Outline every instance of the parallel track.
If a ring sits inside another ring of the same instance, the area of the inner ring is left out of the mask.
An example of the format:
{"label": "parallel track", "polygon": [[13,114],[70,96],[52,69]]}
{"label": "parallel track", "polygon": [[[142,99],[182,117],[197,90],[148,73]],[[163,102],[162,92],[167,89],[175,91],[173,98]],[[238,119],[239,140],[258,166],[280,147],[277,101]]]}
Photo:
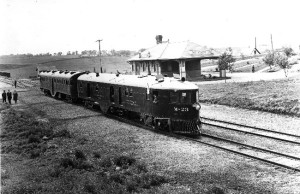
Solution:
{"label": "parallel track", "polygon": [[262,158],[258,157],[248,154],[231,149],[222,146],[216,145],[221,141],[226,142],[232,144],[237,145],[241,147],[247,147],[251,149],[259,150],[261,152],[265,152],[269,154],[275,155],[283,157],[290,159],[299,161],[299,165],[300,163],[300,158],[298,157],[293,156],[284,154],[270,150],[265,149],[233,141],[213,136],[205,134],[201,136],[206,137],[212,140],[216,140],[218,141],[214,143],[212,142],[206,142],[203,140],[196,138],[189,137],[176,134],[172,134],[168,132],[155,130],[152,127],[146,126],[144,124],[129,120],[125,118],[120,117],[113,115],[108,115],[106,114],[107,117],[115,119],[138,127],[158,133],[170,136],[178,139],[182,139],[195,142],[200,143],[204,145],[222,150],[228,152],[245,157],[259,161],[275,166],[294,171],[295,172],[300,172],[300,169],[293,166],[291,166],[276,162]]}
{"label": "parallel track", "polygon": [[288,143],[300,145],[300,136],[298,135],[291,134],[282,132],[274,131],[266,129],[256,127],[252,126],[249,126],[241,124],[229,122],[221,120],[211,119],[212,118],[200,117],[205,120],[209,120],[214,122],[223,123],[227,124],[244,128],[247,128],[251,130],[256,130],[264,132],[262,133],[267,133],[275,135],[280,135],[293,138],[298,140],[299,141],[295,141],[287,139],[276,137],[268,135],[264,135],[259,133],[252,132],[244,130],[237,129],[235,128],[227,127],[220,125],[210,123],[203,121],[201,122],[205,125],[221,128],[226,129],[224,130],[229,130],[242,133],[253,135],[276,140]]}

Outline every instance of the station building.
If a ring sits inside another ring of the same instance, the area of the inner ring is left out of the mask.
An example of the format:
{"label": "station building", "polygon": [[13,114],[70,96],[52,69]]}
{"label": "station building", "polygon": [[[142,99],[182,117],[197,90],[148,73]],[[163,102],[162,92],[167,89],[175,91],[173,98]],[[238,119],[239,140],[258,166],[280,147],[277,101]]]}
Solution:
{"label": "station building", "polygon": [[201,78],[201,60],[208,59],[218,59],[221,54],[213,49],[210,49],[189,41],[177,42],[172,43],[168,41],[164,42],[162,40],[162,35],[157,35],[156,40],[157,44],[153,47],[146,50],[131,58],[127,62],[131,65],[133,74],[138,75],[145,75],[143,74],[152,75],[156,75],[161,74],[168,77],[177,77],[181,79],[183,78],[186,80],[195,80]]}

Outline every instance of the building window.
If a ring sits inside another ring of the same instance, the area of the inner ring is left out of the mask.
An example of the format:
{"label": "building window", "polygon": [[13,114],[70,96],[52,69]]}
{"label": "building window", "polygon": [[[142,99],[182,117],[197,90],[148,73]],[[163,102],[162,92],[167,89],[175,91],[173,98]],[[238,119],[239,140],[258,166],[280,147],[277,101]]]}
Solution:
{"label": "building window", "polygon": [[100,91],[99,90],[99,86],[97,84],[95,88],[96,92]]}

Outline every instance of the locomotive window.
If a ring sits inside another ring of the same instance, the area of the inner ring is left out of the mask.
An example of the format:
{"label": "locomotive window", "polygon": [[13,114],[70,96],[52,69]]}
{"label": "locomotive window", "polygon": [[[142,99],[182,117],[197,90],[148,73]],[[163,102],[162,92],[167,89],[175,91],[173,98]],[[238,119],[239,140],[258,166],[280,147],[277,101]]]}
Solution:
{"label": "locomotive window", "polygon": [[197,95],[198,91],[193,92],[195,91],[193,91],[191,97],[191,103],[195,103],[197,100]]}
{"label": "locomotive window", "polygon": [[129,90],[126,86],[125,91],[125,96],[128,96],[129,92]]}
{"label": "locomotive window", "polygon": [[179,101],[179,93],[175,92],[170,92],[170,103],[178,103]]}
{"label": "locomotive window", "polygon": [[131,88],[129,92],[129,96],[133,96],[133,89]]}
{"label": "locomotive window", "polygon": [[183,103],[190,103],[190,93],[186,92],[182,92],[181,95],[181,97],[180,102]]}

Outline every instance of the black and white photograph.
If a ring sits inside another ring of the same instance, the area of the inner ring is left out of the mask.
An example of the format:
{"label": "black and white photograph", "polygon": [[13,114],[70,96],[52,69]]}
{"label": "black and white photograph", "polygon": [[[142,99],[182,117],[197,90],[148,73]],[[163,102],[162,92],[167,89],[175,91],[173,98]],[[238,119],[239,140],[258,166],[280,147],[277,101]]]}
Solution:
{"label": "black and white photograph", "polygon": [[299,1],[293,0],[226,0],[49,0],[0,0],[0,170],[1,178],[0,193],[6,194],[167,194],[300,194],[300,50]]}

